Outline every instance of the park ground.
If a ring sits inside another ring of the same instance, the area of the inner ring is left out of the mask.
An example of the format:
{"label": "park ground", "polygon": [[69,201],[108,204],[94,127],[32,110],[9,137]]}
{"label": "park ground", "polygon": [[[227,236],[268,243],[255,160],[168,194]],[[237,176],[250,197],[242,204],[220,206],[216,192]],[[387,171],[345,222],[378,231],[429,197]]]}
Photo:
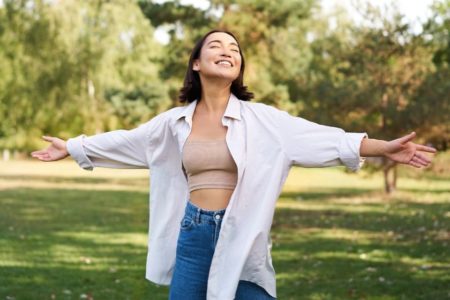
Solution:
{"label": "park ground", "polygon": [[[278,299],[374,299],[450,299],[449,223],[450,219],[450,174],[430,175],[422,170],[402,169],[397,192],[387,197],[383,191],[383,180],[380,174],[370,175],[363,170],[355,174],[345,173],[342,167],[321,169],[307,169],[295,167],[291,171],[277,204],[271,234],[273,243],[272,256],[276,274]],[[59,299],[105,299],[109,300],[130,299],[167,299],[169,287],[156,285],[144,280],[148,224],[148,171],[99,169],[90,172],[82,170],[73,161],[67,160],[55,163],[20,161],[0,162],[0,300]]]}

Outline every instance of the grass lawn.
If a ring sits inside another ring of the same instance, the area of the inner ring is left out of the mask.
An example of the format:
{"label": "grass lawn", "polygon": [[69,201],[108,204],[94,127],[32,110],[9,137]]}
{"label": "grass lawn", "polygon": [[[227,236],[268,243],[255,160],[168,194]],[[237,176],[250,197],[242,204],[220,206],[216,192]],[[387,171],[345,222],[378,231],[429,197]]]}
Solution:
{"label": "grass lawn", "polygon": [[[272,229],[273,246],[272,250],[273,262],[277,275],[277,299],[450,299],[449,227],[450,211],[450,182],[448,174],[442,177],[424,177],[418,169],[413,177],[399,179],[399,189],[391,198],[382,194],[383,182],[381,176],[366,177],[364,171],[357,174],[345,174],[342,168],[312,169],[293,168],[278,202]],[[83,171],[71,160],[54,163],[20,161],[0,163],[0,300],[25,299],[168,299],[168,287],[155,285],[144,279],[147,245],[148,215],[148,178],[146,170],[123,170],[97,169],[92,172]]]}

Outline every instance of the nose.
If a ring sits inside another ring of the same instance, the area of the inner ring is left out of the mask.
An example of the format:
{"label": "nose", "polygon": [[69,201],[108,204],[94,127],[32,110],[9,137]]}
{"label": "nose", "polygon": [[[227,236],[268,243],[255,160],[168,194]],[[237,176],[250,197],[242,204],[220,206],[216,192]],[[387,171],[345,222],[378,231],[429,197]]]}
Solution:
{"label": "nose", "polygon": [[230,49],[226,47],[222,47],[221,51],[222,50],[221,56],[224,56],[230,58],[232,57],[231,51]]}

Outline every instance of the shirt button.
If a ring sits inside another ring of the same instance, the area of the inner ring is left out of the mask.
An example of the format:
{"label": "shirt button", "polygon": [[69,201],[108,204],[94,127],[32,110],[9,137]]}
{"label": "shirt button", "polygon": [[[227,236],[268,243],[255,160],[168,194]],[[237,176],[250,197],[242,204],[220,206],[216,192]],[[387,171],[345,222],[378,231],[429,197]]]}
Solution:
{"label": "shirt button", "polygon": [[219,220],[221,216],[220,215],[216,215],[215,217],[218,221]]}

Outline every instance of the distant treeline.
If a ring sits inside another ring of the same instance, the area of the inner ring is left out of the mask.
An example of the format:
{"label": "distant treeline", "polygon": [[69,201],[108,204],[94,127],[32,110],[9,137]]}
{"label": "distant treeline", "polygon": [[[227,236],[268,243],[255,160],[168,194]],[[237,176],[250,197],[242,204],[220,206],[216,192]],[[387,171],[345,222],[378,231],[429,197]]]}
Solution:
{"label": "distant treeline", "polygon": [[[366,23],[356,25],[342,9],[325,15],[316,0],[240,0],[210,1],[210,7],[204,10],[172,1],[157,5],[151,1],[101,0],[84,1],[2,0],[0,6],[0,149],[28,151],[41,145],[40,138],[43,134],[67,138],[83,133],[90,134],[121,128],[132,128],[161,112],[180,104],[177,99],[187,65],[190,50],[201,35],[213,28],[229,29],[239,37],[246,60],[246,83],[256,96],[255,100],[270,104],[318,123],[340,127],[348,131],[367,131],[371,137],[389,139],[415,130],[424,143],[429,142],[439,149],[446,149],[449,140],[450,50],[450,0],[440,1],[432,6],[433,15],[423,23],[421,33],[414,33],[398,11],[391,9],[389,14],[369,6],[359,8]],[[162,44],[154,39],[155,28],[165,28],[170,36],[168,44]]]}

